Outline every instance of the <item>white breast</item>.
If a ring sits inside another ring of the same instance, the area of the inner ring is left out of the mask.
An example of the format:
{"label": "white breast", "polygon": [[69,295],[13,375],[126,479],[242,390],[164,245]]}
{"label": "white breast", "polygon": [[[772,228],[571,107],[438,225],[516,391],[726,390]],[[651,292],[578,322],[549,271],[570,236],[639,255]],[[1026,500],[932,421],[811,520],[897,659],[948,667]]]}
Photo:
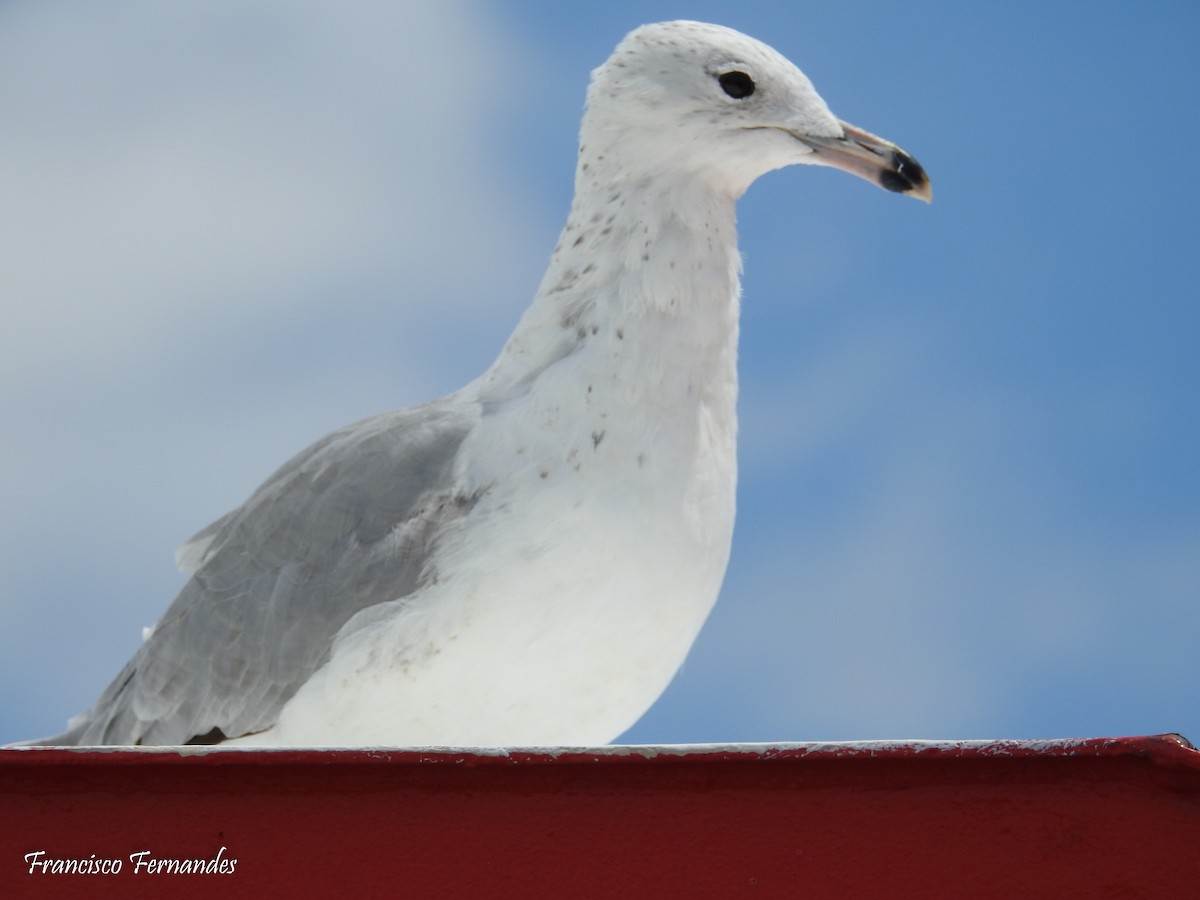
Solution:
{"label": "white breast", "polygon": [[724,367],[683,365],[662,350],[665,342],[646,323],[589,335],[582,346],[544,371],[524,393],[485,415],[462,451],[462,482],[483,493],[474,510],[440,538],[432,564],[445,577],[395,606],[385,624],[343,630],[331,660],[291,699],[275,729],[234,743],[307,743],[336,732],[348,743],[506,745],[609,742],[627,728],[655,701],[681,663],[717,597],[728,558],[734,515],[736,383],[731,352]]}

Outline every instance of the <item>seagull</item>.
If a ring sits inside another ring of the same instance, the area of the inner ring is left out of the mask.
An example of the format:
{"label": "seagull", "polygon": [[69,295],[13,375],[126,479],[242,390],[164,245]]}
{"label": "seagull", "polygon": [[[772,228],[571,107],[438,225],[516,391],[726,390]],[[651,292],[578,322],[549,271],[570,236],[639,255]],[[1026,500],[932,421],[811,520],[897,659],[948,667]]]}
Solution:
{"label": "seagull", "polygon": [[613,741],[648,709],[675,675],[717,598],[730,552],[735,510],[737,354],[740,290],[734,204],[761,174],[794,164],[830,166],[928,202],[932,191],[923,167],[897,146],[836,118],[802,72],[772,48],[727,27],[679,20],[636,28],[592,75],[580,132],[574,202],[535,298],[489,369],[462,389],[425,405],[382,413],[329,434],[290,459],[239,507],[196,534],[176,554],[188,582],[96,704],[43,745],[479,746],[594,745]]}

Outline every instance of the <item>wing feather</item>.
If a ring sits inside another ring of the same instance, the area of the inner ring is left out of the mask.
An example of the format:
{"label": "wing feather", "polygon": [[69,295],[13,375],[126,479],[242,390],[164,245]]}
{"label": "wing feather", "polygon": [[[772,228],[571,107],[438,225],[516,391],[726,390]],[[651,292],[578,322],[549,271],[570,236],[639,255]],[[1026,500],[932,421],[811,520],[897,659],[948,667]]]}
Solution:
{"label": "wing feather", "polygon": [[358,611],[407,596],[422,585],[437,529],[451,519],[469,514],[473,501],[454,485],[453,466],[459,447],[475,420],[475,409],[449,400],[428,406],[383,414],[347,427],[311,445],[274,473],[242,506],[213,523],[182,546],[176,559],[192,576],[142,646],[89,712],[72,720],[68,733],[41,743],[104,744],[178,744],[240,736],[271,727],[285,703],[327,658],[334,635]]}

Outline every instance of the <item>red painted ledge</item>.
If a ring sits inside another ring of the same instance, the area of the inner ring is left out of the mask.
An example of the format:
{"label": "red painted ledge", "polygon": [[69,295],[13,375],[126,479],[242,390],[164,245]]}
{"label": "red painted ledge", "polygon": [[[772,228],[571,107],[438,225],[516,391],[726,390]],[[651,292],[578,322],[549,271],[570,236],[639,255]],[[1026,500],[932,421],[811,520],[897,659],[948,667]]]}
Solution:
{"label": "red painted ledge", "polygon": [[[1200,898],[1200,753],[1178,735],[1054,741],[914,742],[503,750],[404,749],[288,750],[11,748],[0,750],[0,896],[109,897],[151,896],[496,897],[1089,897]],[[73,860],[75,868],[120,872],[56,875]]]}

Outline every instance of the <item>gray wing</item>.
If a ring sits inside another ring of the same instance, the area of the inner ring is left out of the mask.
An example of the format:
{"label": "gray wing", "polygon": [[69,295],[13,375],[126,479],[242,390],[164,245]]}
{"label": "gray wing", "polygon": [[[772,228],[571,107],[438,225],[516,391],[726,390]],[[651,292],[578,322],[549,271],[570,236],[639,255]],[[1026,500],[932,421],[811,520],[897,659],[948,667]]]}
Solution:
{"label": "gray wing", "polygon": [[49,744],[160,744],[209,743],[264,730],[275,722],[282,707],[328,656],[332,640],[344,623],[362,609],[409,595],[431,575],[427,570],[431,545],[441,524],[468,513],[475,499],[456,492],[452,472],[457,452],[476,417],[472,408],[450,401],[379,415],[329,435],[286,463],[243,505],[194,536],[178,553],[180,564],[194,574],[135,655],[88,713],[73,719],[66,734],[39,742]]}

